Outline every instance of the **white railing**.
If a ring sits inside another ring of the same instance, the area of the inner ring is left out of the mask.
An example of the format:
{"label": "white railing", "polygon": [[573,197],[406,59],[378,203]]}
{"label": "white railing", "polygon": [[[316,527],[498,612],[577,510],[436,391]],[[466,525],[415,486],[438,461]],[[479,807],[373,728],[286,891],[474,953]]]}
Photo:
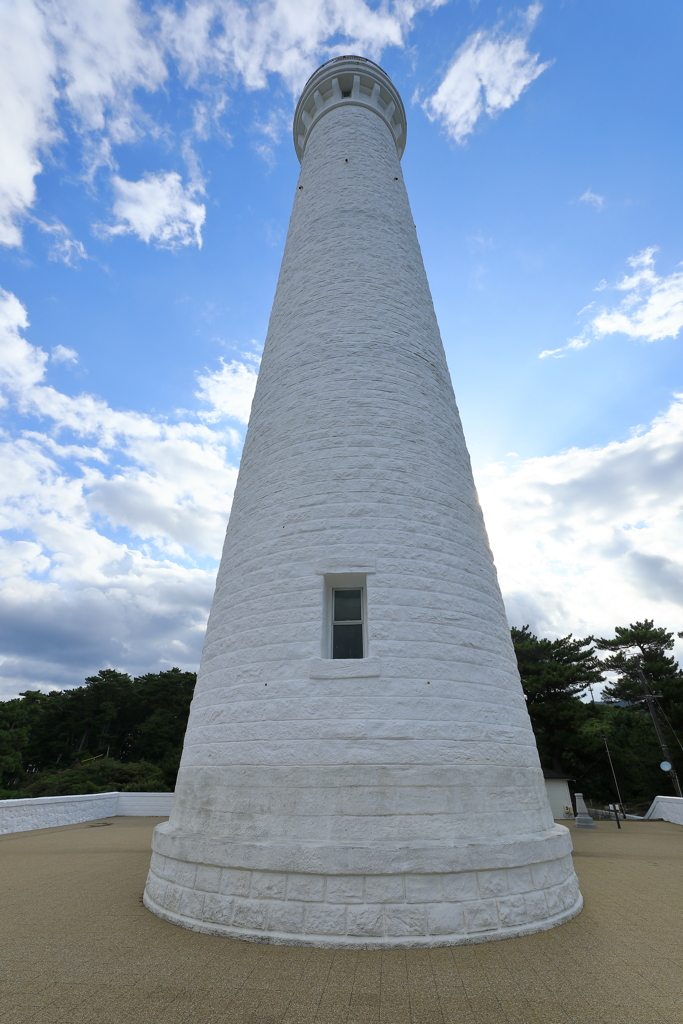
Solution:
{"label": "white railing", "polygon": [[78,823],[119,815],[136,816],[169,817],[174,793],[114,792],[109,793],[0,800],[0,834],[4,834]]}

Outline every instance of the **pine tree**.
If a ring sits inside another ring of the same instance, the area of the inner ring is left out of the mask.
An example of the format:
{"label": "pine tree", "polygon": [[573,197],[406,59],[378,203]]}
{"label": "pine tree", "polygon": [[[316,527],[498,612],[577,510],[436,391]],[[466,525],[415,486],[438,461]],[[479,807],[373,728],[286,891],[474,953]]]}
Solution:
{"label": "pine tree", "polygon": [[513,627],[511,633],[527,705],[543,766],[558,771],[566,771],[569,752],[575,745],[577,733],[588,714],[588,707],[578,698],[593,684],[603,680],[600,663],[596,657],[591,638],[574,640],[571,634],[556,640],[540,639],[530,632],[528,624],[520,629]]}
{"label": "pine tree", "polygon": [[666,653],[674,647],[674,634],[661,627],[655,627],[652,619],[632,623],[627,627],[615,627],[614,639],[595,638],[597,650],[613,652],[602,662],[604,669],[617,673],[617,678],[603,689],[603,699],[609,703],[641,704],[643,697],[643,688],[636,669],[641,668],[651,689],[660,694],[659,703],[674,729],[678,732],[683,724],[683,674],[673,656]]}
{"label": "pine tree", "polygon": [[674,657],[668,653],[674,646],[674,634],[646,619],[632,623],[627,627],[615,627],[615,638],[595,640],[597,648],[611,653],[602,663],[605,669],[616,673],[616,679],[604,688],[603,699],[609,703],[627,705],[632,712],[648,713],[639,669],[643,674],[651,692],[657,695],[655,710],[663,736],[669,750],[668,755],[680,777],[683,760],[680,755],[683,726],[683,675]]}

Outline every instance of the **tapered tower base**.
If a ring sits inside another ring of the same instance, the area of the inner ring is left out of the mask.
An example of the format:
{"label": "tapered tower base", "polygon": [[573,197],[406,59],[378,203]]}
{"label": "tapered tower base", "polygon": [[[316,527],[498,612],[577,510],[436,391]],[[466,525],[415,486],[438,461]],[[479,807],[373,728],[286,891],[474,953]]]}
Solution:
{"label": "tapered tower base", "polygon": [[[227,840],[177,833],[166,823],[155,830],[153,859],[143,902],[161,918],[194,931],[258,942],[340,948],[403,948],[467,944],[532,934],[564,923],[580,912],[583,903],[571,861],[569,830],[558,824],[541,835],[509,836],[494,842],[464,841],[446,849],[434,845],[387,848],[347,848],[345,858],[350,868],[362,868],[364,873],[332,874],[231,866],[232,844]],[[340,862],[340,850],[293,850],[244,848],[240,851],[261,866],[271,860],[283,866],[303,855],[323,867],[325,859]],[[201,846],[208,863],[196,863],[183,859]],[[433,871],[437,863],[451,863],[454,871]],[[403,872],[390,871],[403,861]]]}

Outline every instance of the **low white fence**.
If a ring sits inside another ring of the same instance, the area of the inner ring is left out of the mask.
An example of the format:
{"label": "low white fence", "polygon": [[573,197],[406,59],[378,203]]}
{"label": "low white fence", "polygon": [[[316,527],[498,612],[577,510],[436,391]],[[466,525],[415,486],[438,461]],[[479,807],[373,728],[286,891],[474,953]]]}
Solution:
{"label": "low white fence", "polygon": [[119,815],[165,817],[170,815],[173,793],[121,792],[110,793],[0,800],[0,834],[4,834],[84,822]]}
{"label": "low white fence", "polygon": [[683,798],[670,796],[657,796],[648,810],[645,815],[645,819],[663,819],[678,824],[683,825]]}

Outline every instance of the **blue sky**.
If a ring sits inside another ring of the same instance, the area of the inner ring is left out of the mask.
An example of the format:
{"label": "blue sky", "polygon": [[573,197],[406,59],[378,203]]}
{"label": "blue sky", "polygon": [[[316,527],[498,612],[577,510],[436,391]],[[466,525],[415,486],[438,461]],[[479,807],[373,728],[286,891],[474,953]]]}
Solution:
{"label": "blue sky", "polygon": [[528,622],[543,635],[602,633],[645,615],[674,630],[683,629],[683,360],[683,245],[680,184],[682,83],[679,68],[683,8],[678,0],[568,0],[519,6],[460,0],[377,4],[355,0],[273,0],[138,4],[131,0],[9,0],[3,5],[0,66],[0,360],[2,492],[0,496],[0,697],[31,687],[70,686],[105,665],[136,672],[170,666],[196,667],[298,172],[290,123],[298,92],[318,63],[342,52],[358,53],[379,61],[400,89],[409,115],[405,176],[511,623]]}

